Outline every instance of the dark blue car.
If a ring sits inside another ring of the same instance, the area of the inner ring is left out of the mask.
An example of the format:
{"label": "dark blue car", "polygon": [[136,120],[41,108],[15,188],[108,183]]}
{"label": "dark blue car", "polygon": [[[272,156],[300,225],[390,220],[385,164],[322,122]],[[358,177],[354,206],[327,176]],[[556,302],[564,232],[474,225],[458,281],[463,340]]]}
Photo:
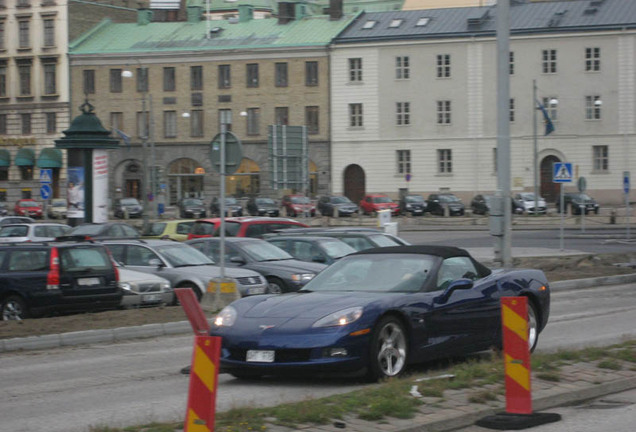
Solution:
{"label": "dark blue car", "polygon": [[476,261],[464,249],[438,246],[398,246],[364,250],[345,257],[323,270],[298,292],[274,296],[268,295],[245,298],[232,303],[216,315],[210,334],[222,337],[221,370],[240,378],[249,378],[275,374],[331,372],[359,373],[371,380],[400,375],[409,364],[480,351],[502,346],[500,298],[508,296],[527,296],[528,300],[529,349],[533,350],[549,316],[549,286],[543,271],[509,269],[491,270]]}

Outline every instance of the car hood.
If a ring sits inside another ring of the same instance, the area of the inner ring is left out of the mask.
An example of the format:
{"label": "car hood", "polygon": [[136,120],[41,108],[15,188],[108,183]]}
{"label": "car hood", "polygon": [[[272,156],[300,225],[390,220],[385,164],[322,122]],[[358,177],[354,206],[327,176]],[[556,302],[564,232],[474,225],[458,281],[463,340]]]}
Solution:
{"label": "car hood", "polygon": [[[203,266],[179,267],[177,269],[184,269],[189,273],[196,276],[203,278],[210,277],[219,277],[221,273],[221,268],[217,265],[207,265]],[[261,276],[260,274],[252,270],[236,268],[226,267],[225,270],[225,275],[233,278]]]}
{"label": "car hood", "polygon": [[271,209],[278,209],[278,206],[275,204],[258,204],[254,206],[258,207],[256,208]]}
{"label": "car hood", "polygon": [[188,211],[204,211],[205,209],[205,207],[203,206],[187,206],[183,208]]}
{"label": "car hood", "polygon": [[152,274],[132,270],[122,267],[118,267],[120,278],[120,282],[158,282],[167,281],[166,279]]}
{"label": "car hood", "polygon": [[339,203],[337,204],[333,204],[333,206],[340,209],[341,208],[355,208],[359,207],[355,204],[353,203]]}
{"label": "car hood", "polygon": [[264,269],[262,270],[270,269],[278,269],[282,271],[287,271],[291,273],[318,273],[328,266],[321,263],[308,262],[291,259],[286,260],[257,262],[251,264],[252,269]]}

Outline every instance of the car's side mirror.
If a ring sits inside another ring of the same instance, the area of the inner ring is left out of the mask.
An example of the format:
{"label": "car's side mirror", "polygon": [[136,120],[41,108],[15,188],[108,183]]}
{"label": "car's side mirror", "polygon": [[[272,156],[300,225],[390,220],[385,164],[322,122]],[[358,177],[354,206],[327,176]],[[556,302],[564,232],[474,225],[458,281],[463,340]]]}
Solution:
{"label": "car's side mirror", "polygon": [[246,262],[242,257],[238,256],[233,256],[228,260],[232,263],[236,263],[237,264],[244,265]]}
{"label": "car's side mirror", "polygon": [[312,257],[312,262],[325,263],[326,261],[326,260],[323,256],[317,255],[316,255]]}
{"label": "car's side mirror", "polygon": [[159,267],[164,267],[164,266],[163,262],[159,259],[157,258],[153,258],[148,261],[148,263],[150,266]]}
{"label": "car's side mirror", "polygon": [[459,290],[468,290],[473,288],[474,284],[473,280],[465,278],[463,278],[452,281],[440,296],[435,298],[434,302],[442,304],[446,303],[454,291]]}

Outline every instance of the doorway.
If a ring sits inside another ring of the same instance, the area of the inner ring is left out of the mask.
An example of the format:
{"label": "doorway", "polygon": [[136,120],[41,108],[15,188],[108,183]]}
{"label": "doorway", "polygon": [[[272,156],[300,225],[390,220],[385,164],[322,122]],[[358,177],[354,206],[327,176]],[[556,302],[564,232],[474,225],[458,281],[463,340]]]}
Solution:
{"label": "doorway", "polygon": [[366,181],[364,169],[355,163],[346,167],[344,173],[344,195],[357,204],[363,199],[366,192],[365,189],[365,183]]}
{"label": "doorway", "polygon": [[557,202],[559,195],[559,184],[553,182],[553,166],[555,162],[559,162],[561,161],[557,156],[549,155],[542,160],[540,166],[540,195],[548,202]]}

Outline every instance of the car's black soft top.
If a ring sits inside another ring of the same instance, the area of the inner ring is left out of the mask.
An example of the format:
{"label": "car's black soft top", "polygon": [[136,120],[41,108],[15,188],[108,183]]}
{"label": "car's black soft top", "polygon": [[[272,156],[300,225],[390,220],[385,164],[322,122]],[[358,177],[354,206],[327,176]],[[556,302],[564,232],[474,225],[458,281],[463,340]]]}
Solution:
{"label": "car's black soft top", "polygon": [[468,257],[473,261],[481,277],[488,276],[491,272],[491,270],[477,261],[464,249],[452,246],[424,245],[401,245],[403,246],[380,247],[362,250],[351,254],[349,256],[364,254],[385,254],[389,253],[394,254],[425,254],[438,256],[445,259],[455,257]]}

